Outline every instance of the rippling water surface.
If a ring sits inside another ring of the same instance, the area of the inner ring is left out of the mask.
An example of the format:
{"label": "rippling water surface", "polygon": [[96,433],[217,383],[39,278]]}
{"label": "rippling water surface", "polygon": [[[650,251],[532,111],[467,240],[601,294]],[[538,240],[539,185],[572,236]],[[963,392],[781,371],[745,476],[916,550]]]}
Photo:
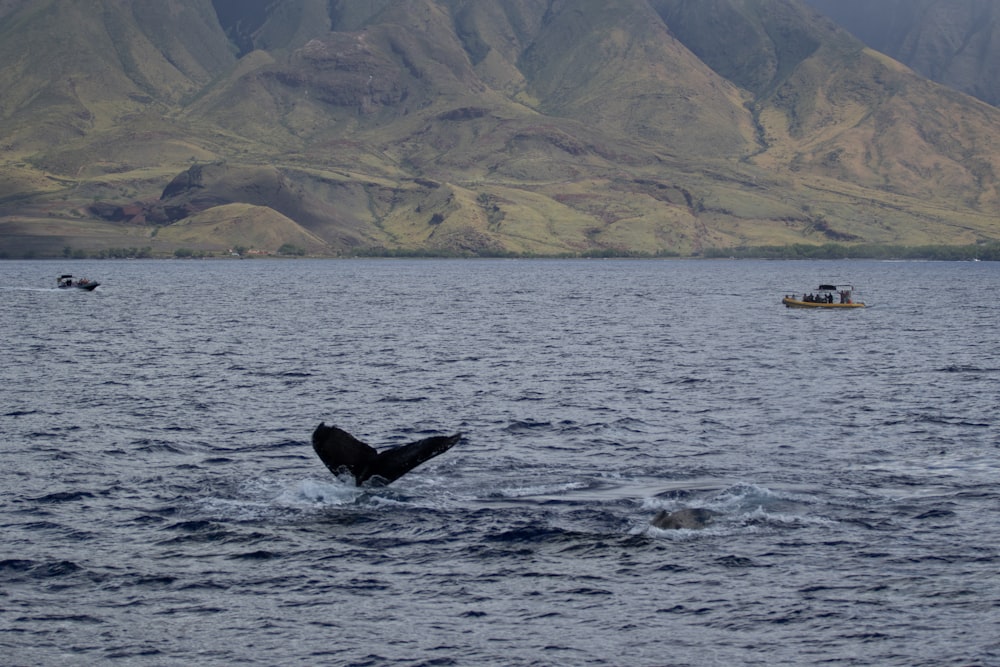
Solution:
{"label": "rippling water surface", "polygon": [[[992,263],[585,261],[344,261],[0,262],[3,346],[0,392],[0,654],[5,664],[684,665],[1000,665],[1000,454],[997,307],[1000,266]],[[466,441],[386,488],[356,488],[330,475],[310,449],[310,431],[324,419],[379,447],[461,430]],[[787,310],[780,296],[821,282],[853,282],[870,309],[832,312]],[[658,510],[702,507],[721,513],[705,530],[660,531],[648,523]],[[103,281],[95,293],[51,289],[64,270]]]}

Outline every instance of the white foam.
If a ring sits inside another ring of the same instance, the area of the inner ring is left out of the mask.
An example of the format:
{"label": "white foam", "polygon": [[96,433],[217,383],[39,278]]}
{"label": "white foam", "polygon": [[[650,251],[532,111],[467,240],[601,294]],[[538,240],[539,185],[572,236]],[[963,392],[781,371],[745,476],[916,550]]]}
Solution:
{"label": "white foam", "polygon": [[549,496],[576,490],[585,489],[590,486],[584,482],[568,482],[559,484],[541,485],[501,489],[496,491],[496,495],[506,498],[519,498],[539,496]]}
{"label": "white foam", "polygon": [[346,505],[355,503],[363,491],[354,485],[341,482],[320,482],[313,480],[302,480],[295,485],[280,492],[274,499],[275,504],[286,507],[295,507],[325,505]]}

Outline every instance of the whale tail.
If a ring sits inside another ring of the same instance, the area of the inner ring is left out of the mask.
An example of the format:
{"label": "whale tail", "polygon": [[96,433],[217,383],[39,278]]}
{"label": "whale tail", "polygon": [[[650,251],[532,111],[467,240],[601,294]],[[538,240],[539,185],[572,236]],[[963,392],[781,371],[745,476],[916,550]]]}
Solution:
{"label": "whale tail", "polygon": [[451,448],[462,439],[461,433],[448,436],[435,436],[385,450],[380,452],[341,429],[321,423],[313,433],[312,442],[315,452],[333,474],[337,475],[346,470],[353,476],[357,486],[374,477],[381,478],[387,485],[419,465]]}

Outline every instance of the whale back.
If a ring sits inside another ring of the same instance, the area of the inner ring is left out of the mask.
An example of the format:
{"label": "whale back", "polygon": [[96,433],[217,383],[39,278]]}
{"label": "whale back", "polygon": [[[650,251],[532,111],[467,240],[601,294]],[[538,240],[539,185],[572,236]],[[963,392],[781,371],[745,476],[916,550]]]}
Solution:
{"label": "whale back", "polygon": [[664,510],[660,511],[650,522],[654,527],[665,530],[671,530],[684,529],[695,530],[704,528],[713,521],[717,513],[711,510],[700,508],[685,508],[671,512]]}

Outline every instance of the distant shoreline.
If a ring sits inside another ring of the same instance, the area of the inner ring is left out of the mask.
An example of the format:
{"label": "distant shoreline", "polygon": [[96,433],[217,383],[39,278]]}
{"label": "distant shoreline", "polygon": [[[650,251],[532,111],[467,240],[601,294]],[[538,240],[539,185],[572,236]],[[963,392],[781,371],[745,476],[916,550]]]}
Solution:
{"label": "distant shoreline", "polygon": [[739,248],[710,248],[699,254],[687,255],[666,252],[652,253],[620,252],[608,249],[572,254],[539,255],[535,254],[486,254],[434,253],[423,251],[372,249],[337,255],[288,254],[260,251],[244,255],[238,255],[221,251],[193,251],[180,249],[172,255],[148,252],[133,255],[103,251],[77,251],[70,254],[41,256],[27,253],[17,258],[0,251],[0,260],[34,260],[57,261],[149,259],[158,260],[286,260],[419,259],[569,259],[717,260],[722,259],[810,260],[874,259],[881,260],[986,261],[1000,261],[1000,242],[978,245],[933,245],[919,246],[867,245],[847,246],[835,244],[816,245],[798,244],[787,246],[759,246]]}

